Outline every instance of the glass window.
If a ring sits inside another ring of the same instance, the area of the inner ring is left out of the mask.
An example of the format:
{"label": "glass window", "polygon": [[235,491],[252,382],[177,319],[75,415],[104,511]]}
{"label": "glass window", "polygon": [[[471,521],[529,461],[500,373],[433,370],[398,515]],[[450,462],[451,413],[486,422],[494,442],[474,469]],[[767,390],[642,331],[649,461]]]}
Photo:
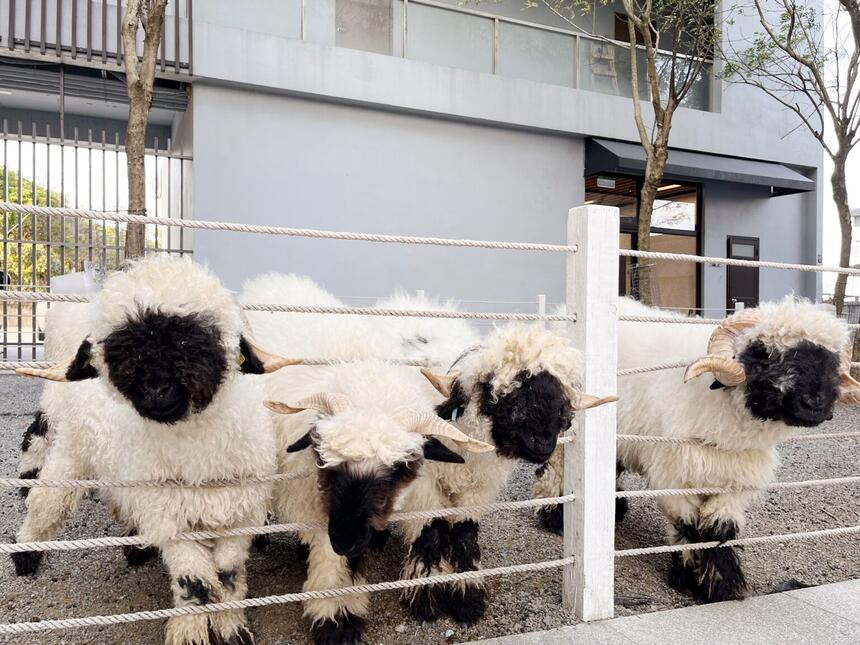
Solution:
{"label": "glass window", "polygon": [[336,0],[336,46],[343,47],[384,54],[391,54],[392,30],[391,0]]}
{"label": "glass window", "polygon": [[669,229],[687,231],[696,231],[697,197],[696,190],[689,187],[676,184],[667,184],[658,189],[658,196],[655,200],[652,215],[652,228]]}
{"label": "glass window", "polygon": [[[656,284],[652,285],[654,303],[662,308],[678,309],[685,313],[695,312],[696,305],[697,265],[689,262],[661,261],[656,261],[654,272],[656,279]],[[655,252],[663,252],[696,255],[696,237],[690,236],[651,233],[651,250]]]}

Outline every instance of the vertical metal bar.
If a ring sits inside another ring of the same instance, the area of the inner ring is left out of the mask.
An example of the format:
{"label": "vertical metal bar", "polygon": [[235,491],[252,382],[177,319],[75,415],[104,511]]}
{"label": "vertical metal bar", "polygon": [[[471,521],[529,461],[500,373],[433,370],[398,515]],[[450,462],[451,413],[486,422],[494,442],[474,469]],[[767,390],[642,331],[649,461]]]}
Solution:
{"label": "vertical metal bar", "polygon": [[47,0],[41,0],[40,27],[40,53],[45,55],[47,43],[46,44],[47,36],[46,32],[47,24],[47,6],[46,8]]}
{"label": "vertical metal bar", "polygon": [[[106,168],[107,154],[106,133],[104,128],[101,133],[101,144],[102,192],[102,198],[101,203],[103,211],[107,211],[106,194]],[[102,270],[106,271],[107,261],[107,221],[102,221],[101,225],[102,235],[102,243],[99,260]]]}
{"label": "vertical metal bar", "polygon": [[493,32],[492,53],[492,73],[497,74],[498,50],[499,24],[499,18],[494,18]]}
{"label": "vertical metal bar", "polygon": [[[184,220],[185,208],[185,204],[184,199],[185,195],[184,190],[184,168],[185,160],[181,159],[179,161],[180,174],[179,178],[180,182],[179,189],[179,193],[180,198],[179,205],[179,218]],[[180,227],[180,248],[183,252],[185,251],[184,232],[184,227]]]}
{"label": "vertical metal bar", "polygon": [[174,68],[177,75],[180,71],[180,24],[178,6],[174,6]]}
{"label": "vertical metal bar", "polygon": [[77,59],[77,0],[72,0],[72,6],[71,10],[72,14],[71,31],[71,54],[73,59]]}
{"label": "vertical metal bar", "polygon": [[102,63],[107,64],[107,0],[102,0],[102,21],[101,19],[102,27],[101,46],[102,56]]}
{"label": "vertical metal bar", "polygon": [[92,60],[92,0],[86,0],[86,42],[87,62]]}
{"label": "vertical metal bar", "polygon": [[[159,201],[158,196],[158,180],[159,142],[158,137],[154,137],[154,190],[153,194],[154,198],[154,213],[155,217],[159,217],[158,206]],[[153,226],[155,238],[155,248],[157,252],[159,249],[159,236],[160,230],[158,225]]]}
{"label": "vertical metal bar", "polygon": [[25,0],[25,7],[24,46],[25,52],[29,53],[31,45],[30,41],[31,21],[31,0]]}
{"label": "vertical metal bar", "polygon": [[[73,131],[74,167],[74,207],[79,209],[79,185],[78,162],[78,131],[76,126]],[[73,271],[77,271],[79,267],[79,218],[73,218],[73,240],[74,262]]]}
{"label": "vertical metal bar", "polygon": [[[87,209],[93,209],[93,186],[92,157],[93,147],[92,130],[88,128],[88,137],[87,160],[88,170],[87,174],[88,186],[88,198]],[[87,254],[89,262],[92,263],[94,258],[93,252],[94,236],[94,228],[93,219],[87,220],[88,226],[88,249]]]}
{"label": "vertical metal bar", "polygon": [[[65,143],[61,120],[60,149],[60,205],[66,207],[65,194]],[[62,276],[66,273],[66,216],[60,216],[60,272]]]}
{"label": "vertical metal bar", "polygon": [[[167,211],[166,216],[171,219],[172,215],[172,196],[171,187],[172,161],[172,141],[169,137],[167,140],[167,151],[166,162],[167,166],[166,181],[166,185],[165,189],[167,198],[166,197]],[[168,227],[167,231],[168,241],[168,248],[172,255],[174,234],[172,227]]]}
{"label": "vertical metal bar", "polygon": [[162,22],[162,27],[160,49],[160,65],[162,72],[166,70],[166,27],[164,22]]}
{"label": "vertical metal bar", "polygon": [[62,53],[62,8],[63,4],[62,0],[57,0],[56,5],[56,26],[55,49],[57,57],[61,57]]}
{"label": "vertical metal bar", "polygon": [[187,0],[187,16],[186,16],[188,40],[187,46],[188,60],[188,74],[193,76],[193,31],[192,14],[193,0]]}
{"label": "vertical metal bar", "polygon": [[116,17],[116,64],[121,67],[123,63],[122,50],[122,17],[123,13],[121,0],[117,0]]}
{"label": "vertical metal bar", "polygon": [[9,3],[9,15],[8,38],[8,47],[11,51],[15,49],[15,14],[16,2],[12,0]]}
{"label": "vertical metal bar", "polygon": [[402,30],[402,57],[407,59],[407,43],[408,21],[407,15],[408,11],[408,0],[403,0],[403,7]]}
{"label": "vertical metal bar", "polygon": [[[115,209],[118,213],[120,209],[120,186],[119,175],[120,171],[119,156],[120,152],[119,133],[115,133],[115,140],[114,144],[115,152]],[[114,269],[120,269],[120,229],[119,222],[114,222],[115,248],[115,262]]]}
{"label": "vertical metal bar", "polygon": [[[38,220],[38,215],[31,215],[31,284],[33,292],[37,291],[37,271],[38,263],[37,258]],[[36,148],[37,139],[36,136],[36,122],[31,123],[32,167],[31,202],[34,206],[38,204],[38,194]],[[31,312],[31,346],[30,350],[33,359],[35,359],[37,334],[36,305],[35,301],[29,304]]]}
{"label": "vertical metal bar", "polygon": [[[3,184],[4,188],[3,193],[3,200],[8,203],[9,199],[8,146],[8,127],[7,120],[3,118]],[[11,286],[9,282],[8,249],[8,212],[3,210],[3,283],[3,287]],[[3,348],[3,357],[7,359],[8,335],[8,301],[4,300],[2,304],[3,317],[2,322]],[[10,12],[14,5],[14,1],[10,5]]]}
{"label": "vertical metal bar", "polygon": [[[50,124],[46,124],[46,203],[48,207],[53,206],[52,201],[51,178],[51,133]],[[47,291],[50,291],[52,272],[53,251],[52,246],[52,219],[49,214],[46,218],[46,227],[47,225],[46,240],[47,262],[46,283]]]}
{"label": "vertical metal bar", "polygon": [[64,121],[65,115],[65,67],[61,65],[59,77],[60,84],[59,107],[60,134],[60,138],[62,141],[65,137]]}
{"label": "vertical metal bar", "polygon": [[[16,288],[20,290],[23,286],[22,256],[23,252],[23,215],[19,213],[17,222],[18,226],[17,241],[17,283]],[[18,155],[18,203],[23,204],[22,153],[23,145],[22,122],[18,120],[18,133],[17,137]],[[17,306],[17,356],[19,360],[22,358],[22,329],[23,325],[22,314],[22,304],[20,301]]]}

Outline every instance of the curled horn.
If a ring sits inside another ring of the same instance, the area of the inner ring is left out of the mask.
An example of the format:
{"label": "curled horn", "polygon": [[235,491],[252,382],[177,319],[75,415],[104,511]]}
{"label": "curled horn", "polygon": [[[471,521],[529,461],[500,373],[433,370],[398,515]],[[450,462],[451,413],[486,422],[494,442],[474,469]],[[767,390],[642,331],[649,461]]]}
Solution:
{"label": "curled horn", "polygon": [[283,357],[270,353],[263,349],[247,334],[245,338],[254,353],[263,365],[264,373],[270,373],[287,366],[303,364],[303,360]]}
{"label": "curled horn", "polygon": [[575,410],[586,410],[606,404],[618,401],[618,397],[613,395],[605,397],[599,398],[589,394],[584,393],[580,393],[579,402],[574,407]]}
{"label": "curled horn", "polygon": [[419,412],[412,410],[404,410],[398,416],[409,431],[431,436],[449,438],[470,452],[487,452],[495,450],[495,446],[468,436],[452,424],[446,422],[434,414],[425,412]]}
{"label": "curled horn", "polygon": [[761,313],[757,310],[738,312],[727,318],[715,329],[710,338],[708,346],[708,355],[698,359],[688,366],[684,375],[684,381],[686,382],[707,372],[712,372],[717,380],[725,386],[736,386],[745,382],[746,376],[743,366],[735,358],[735,343],[736,339],[742,331],[757,324],[761,319]]}
{"label": "curled horn", "polygon": [[284,414],[293,414],[301,412],[308,409],[315,409],[329,416],[343,412],[352,408],[352,403],[346,395],[339,393],[320,393],[304,398],[292,404],[288,404],[274,401],[263,401],[264,405],[271,410],[277,413]]}
{"label": "curled horn", "polygon": [[853,406],[860,405],[860,383],[850,375],[851,361],[853,354],[853,343],[849,340],[843,349],[840,359],[840,394],[839,403]]}
{"label": "curled horn", "polygon": [[460,374],[458,371],[443,375],[437,375],[428,368],[424,367],[420,370],[423,377],[424,375],[437,391],[445,397],[450,397],[454,383]]}

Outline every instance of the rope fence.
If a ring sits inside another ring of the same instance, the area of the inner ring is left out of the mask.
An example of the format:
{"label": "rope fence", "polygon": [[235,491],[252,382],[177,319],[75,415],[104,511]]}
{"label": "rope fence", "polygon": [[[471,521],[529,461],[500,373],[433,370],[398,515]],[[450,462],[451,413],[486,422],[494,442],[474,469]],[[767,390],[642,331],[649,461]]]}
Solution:
{"label": "rope fence", "polygon": [[620,491],[616,491],[616,498],[653,498],[673,496],[703,496],[729,494],[743,492],[758,492],[766,490],[782,490],[841,485],[851,485],[860,483],[860,476],[851,476],[847,477],[798,481],[776,482],[769,484],[763,488],[733,488],[711,487],[672,489],[649,489]]}

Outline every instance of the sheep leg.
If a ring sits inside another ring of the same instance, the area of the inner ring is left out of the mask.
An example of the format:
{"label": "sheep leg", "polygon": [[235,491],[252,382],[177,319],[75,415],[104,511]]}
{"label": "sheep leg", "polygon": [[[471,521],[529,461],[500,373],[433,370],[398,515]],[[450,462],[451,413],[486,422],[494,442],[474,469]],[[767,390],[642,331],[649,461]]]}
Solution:
{"label": "sheep leg", "polygon": [[[41,410],[36,412],[34,420],[24,432],[21,447],[21,454],[19,466],[19,479],[37,479],[45,463],[49,446],[47,417]],[[19,488],[20,497],[27,498],[31,488]]]}
{"label": "sheep leg", "polygon": [[[697,529],[698,515],[697,497],[666,497],[657,499],[657,503],[669,523],[668,530],[668,543],[673,544],[683,544],[700,541]],[[696,577],[699,555],[697,551],[686,551],[672,554],[668,579],[670,586],[681,592],[696,593],[698,588]]]}
{"label": "sheep leg", "polygon": [[[223,599],[224,589],[218,577],[213,556],[211,550],[203,544],[198,542],[177,540],[161,543],[162,558],[170,576],[175,607],[197,606],[214,602],[219,602]],[[168,619],[165,630],[165,645],[213,645],[220,642],[218,636],[210,630],[210,616],[206,614],[192,614]]]}
{"label": "sheep leg", "polygon": [[[369,599],[367,593],[357,593],[329,598],[308,600],[304,602],[304,615],[311,620],[313,637],[316,645],[360,645],[362,638],[364,619],[368,610]],[[351,562],[346,558],[335,553],[326,532],[319,531],[309,534],[303,534],[302,538],[310,547],[308,562],[308,576],[302,590],[306,591],[345,587],[364,583],[364,577],[356,570],[360,562]]]}
{"label": "sheep leg", "polygon": [[[423,525],[412,522],[404,525],[407,539],[412,538],[410,547],[403,570],[402,577],[406,579],[424,577],[435,574],[451,573],[453,569],[448,559],[451,549],[449,524],[445,519],[437,518]],[[445,587],[441,585],[428,585],[419,587],[408,588],[403,591],[402,599],[415,619],[421,622],[431,622],[438,619],[448,600]]]}
{"label": "sheep leg", "polygon": [[[246,597],[247,589],[246,563],[252,539],[248,536],[220,539],[216,541],[213,553],[218,577],[224,589],[223,600],[241,600]],[[220,638],[224,645],[254,645],[254,638],[248,627],[245,615],[242,610],[233,610],[211,614],[210,619],[213,630]]]}
{"label": "sheep leg", "polygon": [[[699,595],[707,602],[741,599],[747,596],[749,589],[736,549],[732,547],[718,547],[701,551],[698,572]],[[750,492],[712,496],[706,499],[700,510],[700,516],[697,528],[701,541],[711,541],[724,542],[736,538],[744,523],[745,511],[753,496]]]}
{"label": "sheep leg", "polygon": [[[84,495],[85,488],[34,488],[26,501],[27,513],[15,539],[17,543],[50,540],[54,538],[70,512],[75,509]],[[43,469],[43,476],[48,479],[74,479],[86,476],[69,455],[49,454]],[[44,553],[40,551],[28,551],[10,554],[15,567],[16,576],[35,575]]]}
{"label": "sheep leg", "polygon": [[[482,580],[456,582],[448,586],[447,613],[458,623],[465,626],[476,624],[486,611],[486,591]],[[451,545],[450,560],[455,572],[475,571],[480,569],[479,523],[471,519],[452,524],[450,530],[450,541]]]}
{"label": "sheep leg", "polygon": [[[536,480],[533,489],[533,497],[538,498],[555,497],[563,495],[563,474],[564,470],[563,457],[563,446],[557,446],[548,461],[540,466],[535,472]],[[549,531],[559,535],[563,535],[563,505],[552,505],[539,508],[536,512],[540,524]],[[628,499],[619,497],[615,502],[615,524],[622,522],[628,510]],[[622,490],[620,479],[624,471],[623,465],[618,461],[616,468],[616,490]]]}

